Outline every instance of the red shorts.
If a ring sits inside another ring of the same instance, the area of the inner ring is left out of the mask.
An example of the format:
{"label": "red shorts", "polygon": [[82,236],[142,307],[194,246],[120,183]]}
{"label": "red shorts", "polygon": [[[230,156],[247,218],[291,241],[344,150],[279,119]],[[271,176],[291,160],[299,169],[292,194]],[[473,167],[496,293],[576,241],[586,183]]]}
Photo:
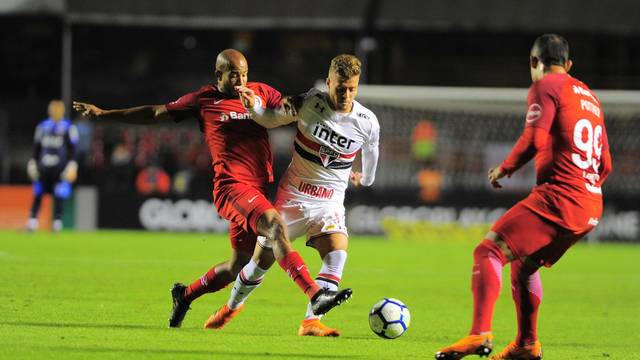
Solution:
{"label": "red shorts", "polygon": [[231,221],[229,233],[231,245],[235,251],[247,254],[253,254],[256,242],[257,242],[257,234],[253,232],[248,232],[244,230],[241,226]]}
{"label": "red shorts", "polygon": [[545,219],[530,209],[520,201],[497,220],[491,230],[497,233],[507,244],[516,257],[520,258],[527,257],[542,266],[550,267],[561,258],[564,253],[586,233],[577,235]]}
{"label": "red shorts", "polygon": [[213,193],[213,198],[218,214],[231,222],[230,231],[230,236],[233,250],[248,250],[247,253],[253,253],[253,249],[255,245],[257,230],[257,219],[268,210],[274,208],[272,204],[266,199],[266,189],[253,186],[242,183],[233,182],[222,185],[216,184]]}

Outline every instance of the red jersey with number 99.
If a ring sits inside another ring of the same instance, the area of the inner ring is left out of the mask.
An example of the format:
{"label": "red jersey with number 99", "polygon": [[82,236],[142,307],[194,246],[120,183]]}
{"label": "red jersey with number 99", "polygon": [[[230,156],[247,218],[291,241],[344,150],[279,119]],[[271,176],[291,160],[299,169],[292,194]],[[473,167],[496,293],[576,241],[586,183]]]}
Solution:
{"label": "red jersey with number 99", "polygon": [[598,99],[585,84],[567,74],[550,73],[532,85],[528,95],[528,109],[525,127],[537,127],[550,133],[547,146],[536,153],[537,186],[532,193],[537,193],[537,201],[525,201],[525,205],[544,217],[571,231],[578,233],[589,230],[598,223],[602,210],[602,195],[601,186],[606,175],[602,159],[610,159],[608,142],[604,121],[604,115]]}

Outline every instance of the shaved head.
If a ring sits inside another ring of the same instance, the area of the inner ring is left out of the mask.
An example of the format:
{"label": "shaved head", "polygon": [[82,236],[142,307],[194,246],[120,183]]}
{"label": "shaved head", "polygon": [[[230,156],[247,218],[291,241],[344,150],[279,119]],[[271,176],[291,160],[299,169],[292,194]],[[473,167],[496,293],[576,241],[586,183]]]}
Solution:
{"label": "shaved head", "polygon": [[248,72],[248,66],[246,58],[240,51],[233,49],[226,49],[219,53],[216,59],[215,72],[218,89],[222,92],[231,97],[235,97],[238,96],[235,87],[238,86],[245,86],[247,82]]}
{"label": "shaved head", "polygon": [[248,68],[247,62],[245,57],[240,51],[233,49],[226,49],[219,53],[216,59],[215,70],[223,72],[228,71],[233,68],[239,69],[240,68]]}

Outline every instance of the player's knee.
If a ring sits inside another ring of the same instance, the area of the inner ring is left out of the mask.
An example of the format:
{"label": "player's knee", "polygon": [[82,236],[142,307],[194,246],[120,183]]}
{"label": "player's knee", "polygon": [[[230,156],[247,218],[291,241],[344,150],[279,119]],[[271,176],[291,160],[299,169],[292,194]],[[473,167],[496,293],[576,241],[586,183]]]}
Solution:
{"label": "player's knee", "polygon": [[492,256],[498,258],[503,265],[509,261],[506,256],[501,249],[495,242],[485,239],[475,248],[474,253],[474,259],[477,259]]}
{"label": "player's knee", "polygon": [[232,278],[235,278],[242,269],[249,261],[251,259],[251,255],[247,254],[238,254],[230,260],[228,265],[228,269],[229,273]]}
{"label": "player's knee", "polygon": [[346,254],[348,247],[348,238],[345,236],[340,236],[331,235],[317,238],[313,240],[313,247],[317,249],[319,254],[322,259],[328,254],[332,252],[340,252]]}
{"label": "player's knee", "polygon": [[282,221],[279,215],[275,214],[265,213],[259,220],[259,230],[263,236],[267,238],[277,242],[286,237],[286,225]]}

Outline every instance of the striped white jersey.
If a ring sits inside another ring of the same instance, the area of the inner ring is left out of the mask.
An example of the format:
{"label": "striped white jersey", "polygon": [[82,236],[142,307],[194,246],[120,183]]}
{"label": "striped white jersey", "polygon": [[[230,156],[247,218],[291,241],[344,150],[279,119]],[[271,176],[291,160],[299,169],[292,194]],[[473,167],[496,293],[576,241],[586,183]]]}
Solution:
{"label": "striped white jersey", "polygon": [[328,94],[313,88],[304,95],[298,110],[297,132],[294,145],[294,154],[291,162],[279,185],[277,200],[292,199],[336,202],[342,204],[353,162],[358,152],[361,152],[363,177],[361,181],[362,185],[368,186],[373,183],[377,166],[379,135],[380,127],[375,114],[355,100],[351,113],[338,113],[330,108]]}

